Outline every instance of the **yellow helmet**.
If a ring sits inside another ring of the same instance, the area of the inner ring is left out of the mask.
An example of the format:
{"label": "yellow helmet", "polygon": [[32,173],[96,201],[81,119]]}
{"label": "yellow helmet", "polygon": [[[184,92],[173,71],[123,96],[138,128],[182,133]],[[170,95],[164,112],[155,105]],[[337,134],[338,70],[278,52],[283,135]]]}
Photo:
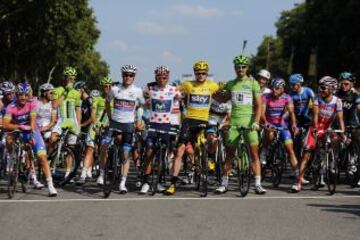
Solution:
{"label": "yellow helmet", "polygon": [[209,66],[207,62],[205,61],[197,61],[194,65],[193,67],[194,71],[204,71],[208,72],[209,70]]}

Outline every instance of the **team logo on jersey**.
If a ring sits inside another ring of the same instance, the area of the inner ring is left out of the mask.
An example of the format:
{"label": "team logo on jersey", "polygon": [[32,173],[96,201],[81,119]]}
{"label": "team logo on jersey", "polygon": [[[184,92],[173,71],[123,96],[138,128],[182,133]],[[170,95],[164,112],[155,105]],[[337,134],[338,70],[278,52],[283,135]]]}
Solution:
{"label": "team logo on jersey", "polygon": [[189,102],[191,107],[199,107],[201,108],[208,107],[210,102],[210,95],[199,95],[191,94],[190,97]]}
{"label": "team logo on jersey", "polygon": [[167,113],[171,112],[171,105],[172,101],[170,100],[162,100],[152,99],[151,102],[152,110],[153,112],[162,113]]}
{"label": "team logo on jersey", "polygon": [[135,107],[135,101],[128,100],[122,99],[115,99],[114,102],[114,108],[121,111],[126,112],[130,112],[134,111]]}

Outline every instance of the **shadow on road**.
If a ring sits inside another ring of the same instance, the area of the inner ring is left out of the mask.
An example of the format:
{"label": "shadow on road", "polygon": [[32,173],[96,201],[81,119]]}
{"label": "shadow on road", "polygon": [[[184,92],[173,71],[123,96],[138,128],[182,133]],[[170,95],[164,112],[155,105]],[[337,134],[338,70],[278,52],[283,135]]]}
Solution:
{"label": "shadow on road", "polygon": [[322,208],[321,210],[324,211],[336,213],[346,213],[354,215],[358,217],[360,217],[360,204],[355,204],[357,205],[351,204],[352,205],[342,204],[337,205],[333,204],[307,204],[307,206]]}

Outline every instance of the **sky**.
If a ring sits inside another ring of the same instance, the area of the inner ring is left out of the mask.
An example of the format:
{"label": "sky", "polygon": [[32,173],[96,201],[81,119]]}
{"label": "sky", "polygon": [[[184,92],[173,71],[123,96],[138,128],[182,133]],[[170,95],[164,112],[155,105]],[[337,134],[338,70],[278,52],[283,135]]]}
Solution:
{"label": "sky", "polygon": [[264,35],[276,35],[275,23],[283,10],[292,9],[295,3],[303,2],[300,0],[200,0],[196,1],[184,0],[90,0],[90,5],[93,9],[97,20],[97,26],[101,33],[96,48],[101,54],[102,58],[110,65],[110,74],[113,79],[121,79],[121,66],[125,64],[135,65],[138,69],[135,85],[142,86],[154,80],[154,70],[156,66],[165,65],[170,68],[170,80],[181,79],[182,74],[191,74],[193,63],[199,60],[206,60],[210,66],[210,70],[216,81],[233,79],[235,75],[233,68],[232,59],[242,51],[243,40],[248,40],[244,54],[249,55],[255,55]]}

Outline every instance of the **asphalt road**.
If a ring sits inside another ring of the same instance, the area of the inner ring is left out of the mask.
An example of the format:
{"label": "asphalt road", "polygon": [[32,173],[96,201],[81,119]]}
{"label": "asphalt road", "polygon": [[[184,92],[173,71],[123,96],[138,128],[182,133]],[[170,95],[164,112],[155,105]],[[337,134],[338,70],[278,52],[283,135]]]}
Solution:
{"label": "asphalt road", "polygon": [[253,188],[246,198],[239,197],[239,193],[234,190],[220,196],[210,193],[207,198],[200,198],[198,193],[194,191],[192,186],[180,186],[176,196],[168,197],[159,194],[152,196],[138,194],[131,180],[129,184],[130,192],[125,195],[121,195],[116,191],[112,193],[109,199],[103,199],[101,190],[92,182],[88,183],[82,187],[71,185],[59,190],[59,197],[48,199],[46,189],[40,190],[31,189],[27,194],[18,192],[13,200],[7,199],[6,188],[3,181],[0,185],[0,232],[2,240],[13,239],[124,239],[240,239],[313,239],[321,240],[342,239],[359,239],[360,233],[360,193],[358,188],[353,189],[345,185],[338,186],[337,192],[334,196],[329,196],[325,188],[315,192],[306,187],[302,193],[292,194],[288,192],[291,180],[287,180],[288,184],[282,184],[278,189],[272,189],[270,183],[263,183],[269,192],[265,195],[255,195]]}

